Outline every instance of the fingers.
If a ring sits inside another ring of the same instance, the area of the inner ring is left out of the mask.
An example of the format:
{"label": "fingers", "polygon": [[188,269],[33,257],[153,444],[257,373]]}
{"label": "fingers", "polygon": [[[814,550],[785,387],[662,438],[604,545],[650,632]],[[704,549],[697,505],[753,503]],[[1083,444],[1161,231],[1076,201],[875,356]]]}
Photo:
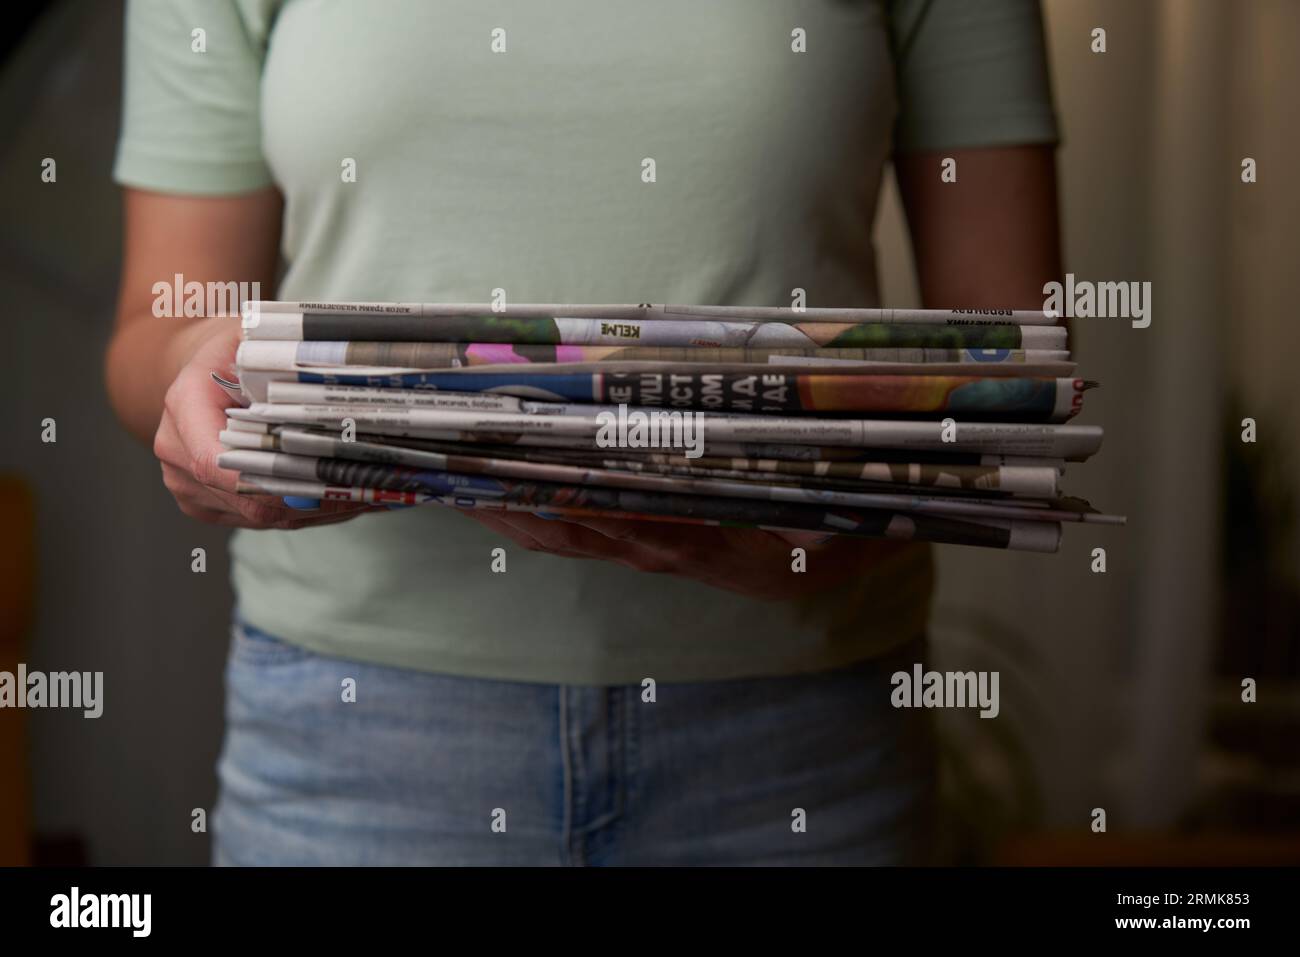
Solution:
{"label": "fingers", "polygon": [[217,436],[225,425],[228,396],[196,362],[186,367],[168,392],[153,451],[162,464],[164,483],[172,493],[183,513],[208,523],[241,527],[291,529],[338,522],[375,509],[362,503],[322,502],[319,508],[308,511],[288,508],[279,497],[237,495],[238,472],[218,467],[217,458],[224,451]]}
{"label": "fingers", "polygon": [[[530,533],[528,523],[520,520],[532,517],[525,514],[517,513],[496,512],[468,509],[462,513],[530,551],[560,553],[551,549],[536,537]],[[582,557],[571,555],[567,557]]]}
{"label": "fingers", "polygon": [[[207,390],[200,388],[193,397],[180,387],[181,379],[168,391],[163,413],[153,445],[154,454],[162,462],[191,475],[202,485],[234,494],[237,482],[237,473],[218,468],[217,457],[222,450],[217,436],[226,423],[223,403],[214,402],[214,397],[202,394]],[[220,392],[220,387],[209,381],[212,388]]]}
{"label": "fingers", "polygon": [[478,522],[486,527],[520,545],[528,550],[541,550],[542,546],[530,535],[506,521],[500,516],[480,510],[465,509],[460,513]]}
{"label": "fingers", "polygon": [[237,483],[237,472],[220,468],[216,460],[223,450],[217,437],[226,424],[226,408],[230,400],[223,390],[207,376],[196,377],[192,366],[184,370],[168,394],[165,409],[164,422],[169,421],[189,463],[191,473],[204,485],[234,494]]}
{"label": "fingers", "polygon": [[184,445],[172,416],[165,413],[155,438],[154,450],[160,461],[164,483],[185,515],[207,523],[235,527],[292,529],[343,521],[372,508],[363,504],[323,502],[320,508],[308,512],[288,508],[280,498],[240,495],[234,492],[237,473],[217,468],[215,462],[220,449],[191,451]]}
{"label": "fingers", "polygon": [[829,533],[810,531],[775,529],[765,529],[766,533],[788,544],[809,549],[821,549],[834,541],[834,536]]}
{"label": "fingers", "polygon": [[498,523],[507,534],[513,532],[512,538],[529,550],[564,555],[568,557],[592,557],[607,558],[612,557],[608,540],[592,531],[567,520],[547,519],[525,513],[511,512],[492,516],[492,520]]}
{"label": "fingers", "polygon": [[237,323],[202,346],[180,372],[165,395],[163,411],[152,448],[161,465],[163,481],[184,514],[206,523],[251,528],[292,529],[343,521],[367,511],[385,510],[360,503],[326,502],[311,510],[291,509],[278,497],[237,495],[238,472],[218,467],[218,458],[224,450],[218,437],[227,422],[226,409],[231,402],[225,391],[211,379],[210,370],[233,358],[239,339]]}
{"label": "fingers", "polygon": [[267,527],[280,520],[287,519],[286,510],[277,510],[266,501],[231,501],[221,493],[204,485],[182,469],[163,461],[162,466],[163,482],[184,515],[211,524],[244,527]]}
{"label": "fingers", "polygon": [[360,506],[332,512],[323,510],[321,514],[299,517],[290,519],[281,526],[276,526],[292,530],[310,528],[319,526],[337,524],[352,520],[360,514],[370,512],[388,512],[386,508],[380,507]]}
{"label": "fingers", "polygon": [[[881,557],[902,546],[902,543],[829,536],[816,531],[755,529],[640,520],[594,518],[552,520],[521,512],[468,512],[476,520],[528,550],[557,555],[612,561],[638,571],[679,575],[754,598],[778,600],[822,590],[863,572]],[[816,570],[805,576],[790,574],[790,554],[792,547],[805,547],[819,555]]]}
{"label": "fingers", "polygon": [[514,512],[490,518],[498,529],[529,550],[564,556],[607,560],[641,571],[656,573],[687,573],[717,558],[711,547],[719,541],[690,533],[695,532],[714,532],[714,529],[697,529],[646,521],[599,519],[577,521],[546,519],[525,513]]}
{"label": "fingers", "polygon": [[590,558],[618,561],[619,557],[612,550],[609,540],[568,520],[546,519],[523,512],[499,512],[467,511],[466,514],[530,551],[572,558]]}
{"label": "fingers", "polygon": [[656,523],[648,521],[596,518],[598,519],[578,519],[576,523],[595,532],[612,541],[633,544],[651,540]]}
{"label": "fingers", "polygon": [[188,516],[209,524],[256,529],[298,529],[341,522],[367,511],[386,511],[381,508],[339,503],[324,503],[322,508],[309,513],[288,508],[280,499],[268,496],[248,496],[229,493],[204,486],[190,475],[164,462],[162,467],[164,484],[172,494],[182,512]]}

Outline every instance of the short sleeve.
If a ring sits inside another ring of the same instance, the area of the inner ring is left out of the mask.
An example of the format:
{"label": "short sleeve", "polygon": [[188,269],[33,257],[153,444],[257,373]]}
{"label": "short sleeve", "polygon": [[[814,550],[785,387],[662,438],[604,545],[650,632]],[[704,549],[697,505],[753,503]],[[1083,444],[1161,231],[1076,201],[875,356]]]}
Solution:
{"label": "short sleeve", "polygon": [[215,195],[252,191],[273,181],[261,150],[260,109],[261,72],[271,26],[278,0],[129,0],[126,17],[122,124],[113,171],[114,180],[123,185],[165,192]]}
{"label": "short sleeve", "polygon": [[900,152],[965,147],[1053,143],[1059,142],[1039,0],[889,0],[891,38],[897,77],[898,112],[894,146]]}

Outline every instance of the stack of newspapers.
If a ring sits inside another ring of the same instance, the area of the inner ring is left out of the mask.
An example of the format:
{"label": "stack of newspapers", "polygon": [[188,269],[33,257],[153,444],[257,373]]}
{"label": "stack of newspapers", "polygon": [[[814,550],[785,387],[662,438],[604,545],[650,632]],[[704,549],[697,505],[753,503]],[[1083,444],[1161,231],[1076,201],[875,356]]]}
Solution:
{"label": "stack of newspapers", "polygon": [[1102,428],[1070,424],[1092,382],[1076,377],[1063,326],[1044,312],[996,310],[795,309],[703,306],[252,302],[244,307],[235,382],[215,376],[241,403],[229,411],[220,466],[239,472],[240,493],[399,506],[435,504],[470,510],[520,511],[581,520],[603,517],[938,542],[1045,552],[1058,550],[1063,523],[1123,524],[1059,489],[1067,463],[1083,462],[1100,449]]}

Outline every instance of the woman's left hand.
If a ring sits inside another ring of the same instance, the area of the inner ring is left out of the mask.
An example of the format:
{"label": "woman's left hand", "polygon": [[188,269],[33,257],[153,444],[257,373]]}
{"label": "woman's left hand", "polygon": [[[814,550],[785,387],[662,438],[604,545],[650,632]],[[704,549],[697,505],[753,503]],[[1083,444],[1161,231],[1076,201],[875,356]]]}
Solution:
{"label": "woman's left hand", "polygon": [[[645,520],[590,519],[579,522],[567,519],[546,519],[525,513],[485,513],[480,511],[465,513],[528,550],[568,557],[613,561],[640,571],[678,575],[755,598],[777,600],[795,599],[826,590],[866,571],[905,546],[905,542],[844,536],[826,536],[821,533],[689,525]],[[805,572],[794,571],[795,547],[805,549]]]}

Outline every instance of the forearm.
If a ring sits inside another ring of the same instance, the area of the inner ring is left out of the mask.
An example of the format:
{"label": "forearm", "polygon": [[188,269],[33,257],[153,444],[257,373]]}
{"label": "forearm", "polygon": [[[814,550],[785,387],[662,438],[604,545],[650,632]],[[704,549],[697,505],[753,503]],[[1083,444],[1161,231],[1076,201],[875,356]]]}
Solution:
{"label": "forearm", "polygon": [[[922,299],[928,307],[1042,309],[1044,283],[1061,278],[1061,262],[1054,153],[1050,145],[957,150],[911,154],[896,157],[895,164],[901,194],[907,214]],[[951,155],[957,162],[957,182],[944,183],[940,177],[941,161]]]}
{"label": "forearm", "polygon": [[113,409],[128,430],[145,444],[151,443],[161,417],[166,392],[182,368],[204,343],[235,328],[238,320],[228,317],[200,319],[161,319],[146,315],[120,321],[106,353],[105,374],[107,389]]}
{"label": "forearm", "polygon": [[[226,336],[232,357],[239,334],[238,318],[158,318],[153,311],[156,281],[179,276],[196,283],[250,280],[268,292],[274,291],[283,200],[273,187],[250,193],[216,197],[180,196],[129,189],[124,192],[124,252],[115,331],[105,358],[106,386],[112,406],[130,433],[149,444],[162,416],[164,397],[184,366],[213,340]],[[208,358],[216,372],[222,357],[214,347]]]}

